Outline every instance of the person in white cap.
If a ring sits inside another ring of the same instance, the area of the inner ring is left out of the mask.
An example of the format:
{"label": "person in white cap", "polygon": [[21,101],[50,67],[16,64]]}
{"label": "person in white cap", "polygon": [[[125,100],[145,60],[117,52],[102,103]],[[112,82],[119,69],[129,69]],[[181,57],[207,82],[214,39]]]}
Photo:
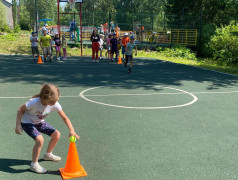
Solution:
{"label": "person in white cap", "polygon": [[125,49],[127,44],[130,40],[128,36],[128,33],[125,33],[122,39],[122,55],[124,57],[122,57],[124,61],[125,55]]}
{"label": "person in white cap", "polygon": [[110,32],[113,33],[114,33],[114,30],[115,26],[113,22],[111,22],[110,25]]}
{"label": "person in white cap", "polygon": [[44,32],[45,30],[47,34],[48,33],[47,26],[48,28],[48,24],[44,24],[42,28],[42,35],[44,35]]}

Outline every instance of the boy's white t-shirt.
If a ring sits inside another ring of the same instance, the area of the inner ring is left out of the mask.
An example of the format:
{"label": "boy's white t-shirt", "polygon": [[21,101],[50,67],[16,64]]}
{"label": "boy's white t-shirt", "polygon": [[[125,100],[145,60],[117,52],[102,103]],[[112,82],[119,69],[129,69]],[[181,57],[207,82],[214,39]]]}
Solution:
{"label": "boy's white t-shirt", "polygon": [[58,101],[52,106],[48,105],[44,106],[41,102],[40,97],[36,97],[38,98],[33,98],[27,101],[25,105],[26,105],[26,107],[27,111],[25,111],[22,117],[22,118],[21,122],[24,123],[38,124],[39,123],[45,120],[43,119],[51,112],[56,110],[58,112],[62,110],[62,108]]}
{"label": "boy's white t-shirt", "polygon": [[100,38],[99,45],[102,46],[103,46],[104,41],[102,41],[104,40]]}

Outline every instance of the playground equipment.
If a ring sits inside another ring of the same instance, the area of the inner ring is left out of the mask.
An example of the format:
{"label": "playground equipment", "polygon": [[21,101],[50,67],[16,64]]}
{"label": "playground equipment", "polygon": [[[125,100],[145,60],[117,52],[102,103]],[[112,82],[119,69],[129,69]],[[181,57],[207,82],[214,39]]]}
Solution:
{"label": "playground equipment", "polygon": [[48,21],[52,21],[52,19],[41,19],[37,22],[41,23],[39,22],[44,22],[44,26]]}
{"label": "playground equipment", "polygon": [[[61,31],[60,19],[60,15],[69,14],[74,14],[74,20],[75,22],[75,17],[76,13],[75,12],[73,13],[60,13],[60,2],[66,2],[70,3],[70,7],[72,10],[76,3],[80,4],[79,5],[79,9],[80,11],[79,10],[80,22],[80,31],[79,28],[74,29],[74,40],[75,38],[75,29],[77,33],[77,38],[79,42],[79,38],[80,39],[81,45],[81,57],[82,55],[82,33],[79,32],[82,32],[82,23],[81,19],[82,19],[81,15],[81,11],[82,5],[83,0],[57,0],[58,14],[58,32],[61,37],[62,32]],[[71,34],[71,28],[69,31],[69,34]],[[70,36],[69,38],[71,38]],[[80,35],[80,38],[79,37]]]}
{"label": "playground equipment", "polygon": [[[169,30],[163,30],[152,32],[146,31],[148,32],[143,32],[146,34],[143,34],[141,41],[144,42],[154,43],[161,44],[167,44],[180,45],[197,46],[197,29],[173,29]],[[141,34],[137,35],[141,38]],[[136,37],[136,38],[137,39],[139,37]]]}

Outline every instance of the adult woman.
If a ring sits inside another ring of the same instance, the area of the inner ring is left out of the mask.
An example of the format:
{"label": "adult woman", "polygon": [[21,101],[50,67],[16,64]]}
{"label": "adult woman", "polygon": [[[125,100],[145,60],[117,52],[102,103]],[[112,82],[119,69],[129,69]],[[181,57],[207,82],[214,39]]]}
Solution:
{"label": "adult woman", "polygon": [[96,54],[96,62],[98,62],[98,58],[99,44],[100,38],[95,29],[94,28],[92,35],[91,34],[92,49],[92,62],[95,62],[94,58],[95,60],[95,52]]}

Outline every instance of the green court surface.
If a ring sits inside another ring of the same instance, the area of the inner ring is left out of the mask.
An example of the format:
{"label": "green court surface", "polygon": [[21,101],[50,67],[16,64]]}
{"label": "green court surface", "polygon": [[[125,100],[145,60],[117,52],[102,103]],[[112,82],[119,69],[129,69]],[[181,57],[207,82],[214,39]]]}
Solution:
{"label": "green court surface", "polygon": [[[48,174],[40,175],[29,171],[29,167],[34,141],[24,133],[20,136],[14,133],[18,108],[32,96],[37,93],[44,82],[54,83],[59,86],[62,96],[59,101],[67,115],[71,120],[75,129],[81,137],[76,143],[81,164],[88,173],[87,177],[77,178],[88,180],[189,180],[193,179],[206,180],[217,180],[238,179],[238,113],[237,109],[238,95],[238,77],[230,75],[189,66],[171,63],[154,59],[136,58],[135,65],[131,74],[127,73],[126,69],[121,65],[103,60],[99,63],[92,63],[90,57],[72,57],[67,61],[42,64],[34,64],[29,56],[12,56],[0,55],[0,111],[1,115],[0,148],[0,180],[24,180],[28,179],[39,180],[62,180],[58,169],[65,166],[69,144],[67,137],[69,131],[56,112],[49,115],[45,120],[61,131],[61,137],[53,153],[62,157],[62,162],[51,162],[40,160],[40,164],[48,170]],[[40,157],[42,158],[50,138],[44,135],[45,142]]]}

